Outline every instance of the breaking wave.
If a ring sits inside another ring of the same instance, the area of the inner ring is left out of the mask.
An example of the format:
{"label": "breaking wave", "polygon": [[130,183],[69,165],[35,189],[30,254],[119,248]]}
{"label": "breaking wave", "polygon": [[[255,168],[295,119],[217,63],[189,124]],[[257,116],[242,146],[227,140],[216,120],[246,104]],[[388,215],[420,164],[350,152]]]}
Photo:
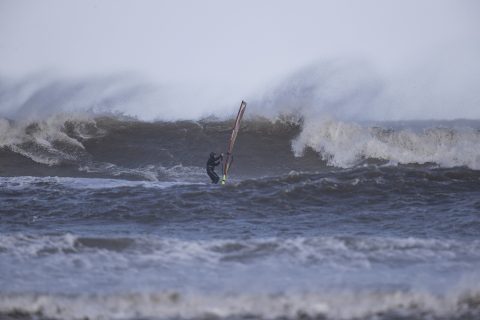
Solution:
{"label": "breaking wave", "polygon": [[19,233],[0,236],[0,255],[4,258],[11,256],[34,259],[41,259],[47,256],[63,256],[65,268],[73,266],[70,260],[75,259],[72,255],[81,256],[85,259],[92,259],[85,265],[94,265],[99,263],[98,256],[103,255],[105,259],[124,259],[116,253],[126,254],[134,263],[154,262],[158,265],[177,265],[185,263],[193,263],[199,266],[206,265],[213,267],[224,265],[245,265],[254,263],[291,264],[299,266],[326,266],[343,271],[359,269],[370,269],[373,265],[394,263],[398,267],[422,263],[430,264],[436,261],[443,264],[443,268],[466,267],[468,262],[473,264],[480,261],[480,240],[464,241],[442,239],[365,237],[345,236],[303,237],[283,238],[279,237],[251,239],[186,240],[174,238],[161,238],[157,236],[130,237],[81,236],[72,234],[31,236]]}
{"label": "breaking wave", "polygon": [[[366,60],[333,59],[312,64],[276,81],[256,95],[240,97],[250,101],[235,150],[237,173],[248,176],[280,174],[291,171],[314,171],[329,166],[344,168],[362,165],[366,163],[432,165],[448,168],[464,167],[480,170],[480,120],[423,120],[439,117],[443,119],[467,118],[474,119],[477,115],[478,92],[473,81],[463,86],[446,81],[439,83],[421,80],[423,86],[407,84],[397,78],[391,79]],[[205,158],[212,150],[220,152],[226,147],[230,129],[237,104],[219,105],[224,102],[187,101],[201,95],[171,85],[155,86],[134,75],[124,74],[100,77],[64,78],[50,74],[38,74],[15,80],[0,77],[0,169],[3,175],[22,174],[117,177],[145,180],[176,179],[164,171],[174,169],[184,178],[204,166]],[[416,121],[382,121],[390,119],[424,119]],[[460,92],[445,89],[461,87]],[[414,79],[424,77],[416,73]]]}
{"label": "breaking wave", "polygon": [[74,162],[83,159],[88,158],[88,153],[82,143],[85,140],[100,134],[97,128],[94,120],[86,116],[76,115],[57,114],[44,120],[29,122],[20,122],[4,119],[0,119],[0,148],[8,149],[32,160],[38,163],[49,165],[56,165],[67,162]]}
{"label": "breaking wave", "polygon": [[[118,116],[93,116],[74,114],[58,114],[43,120],[28,122],[0,119],[0,138],[1,170],[3,175],[15,175],[22,171],[24,175],[50,175],[115,177],[144,180],[193,179],[201,175],[206,157],[211,150],[220,152],[225,148],[231,126],[231,121],[210,120],[165,122],[146,122]],[[347,168],[380,161],[383,165],[413,164],[418,165],[434,165],[445,168],[464,167],[475,170],[480,170],[480,122],[474,121],[387,122],[375,123],[348,122],[331,119],[314,120],[283,117],[271,119],[261,118],[251,118],[244,121],[236,147],[237,173],[244,176],[283,174],[293,171],[317,171],[328,166]]]}
{"label": "breaking wave", "polygon": [[480,317],[480,293],[472,289],[441,295],[436,295],[423,292],[350,292],[275,294],[238,294],[222,295],[169,292],[116,294],[112,295],[87,295],[20,294],[2,295],[0,302],[0,316],[15,319],[132,319],[284,319],[337,319],[346,320],[377,319],[381,320],[400,319],[433,319],[437,320],[474,319]]}
{"label": "breaking wave", "polygon": [[[0,236],[0,255],[5,264],[11,262],[36,264],[35,270],[21,269],[33,273],[56,269],[70,275],[82,270],[80,278],[87,278],[91,271],[109,279],[115,289],[112,293],[104,283],[103,289],[94,293],[86,289],[81,293],[53,289],[48,292],[16,290],[12,288],[0,294],[0,316],[5,318],[26,319],[211,319],[386,319],[473,319],[480,316],[480,289],[478,285],[478,272],[466,273],[439,292],[417,284],[408,275],[408,284],[393,286],[391,276],[381,275],[382,265],[399,270],[424,264],[432,273],[433,280],[443,270],[473,270],[480,259],[478,241],[467,241],[409,238],[353,237],[318,237],[206,240],[186,240],[148,236],[135,237],[123,236],[80,236],[71,234],[38,236],[17,234]],[[245,271],[260,283],[267,277],[277,283],[290,283],[276,278],[276,273],[283,268],[282,277],[293,272],[299,274],[308,270],[317,275],[309,280],[311,285],[307,286],[293,275],[291,281],[300,283],[300,288],[287,285],[279,289],[259,286],[249,282],[247,276],[242,283],[240,292],[230,285],[236,276],[245,278]],[[178,283],[191,283],[188,273],[192,265],[197,272],[215,272],[223,280],[213,281],[228,289],[204,291],[195,285],[183,287]],[[153,280],[143,275],[154,271],[156,281],[162,277],[162,269],[169,277],[163,289],[143,285],[141,293],[129,287],[126,280],[133,275],[135,284]],[[371,271],[380,283],[379,287],[357,286],[350,282],[349,273],[365,274]],[[43,278],[32,275],[29,286]],[[76,289],[82,282],[77,278]],[[123,282],[122,291],[116,287]],[[38,287],[45,288],[46,282]]]}
{"label": "breaking wave", "polygon": [[477,123],[471,123],[474,127],[459,125],[459,122],[417,123],[413,122],[409,125],[404,123],[389,123],[370,126],[331,120],[326,120],[317,122],[307,121],[298,137],[293,140],[292,147],[297,156],[301,156],[306,148],[309,147],[316,151],[330,166],[347,167],[355,166],[364,159],[377,159],[387,161],[391,164],[420,164],[433,163],[443,167],[451,167],[464,166],[476,170],[480,170],[480,130]]}

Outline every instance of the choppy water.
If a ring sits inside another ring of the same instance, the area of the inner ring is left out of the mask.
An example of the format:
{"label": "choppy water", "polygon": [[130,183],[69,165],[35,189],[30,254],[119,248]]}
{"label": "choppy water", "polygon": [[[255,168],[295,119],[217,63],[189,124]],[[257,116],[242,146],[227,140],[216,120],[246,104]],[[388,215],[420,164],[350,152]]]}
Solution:
{"label": "choppy water", "polygon": [[117,118],[80,119],[62,116],[35,123],[1,122],[0,183],[0,317],[8,319],[396,319],[480,319],[480,123],[473,121],[357,124],[329,121],[313,125],[287,121],[247,120],[239,136],[230,181],[226,186],[210,185],[204,169],[208,154],[226,147],[231,121],[163,122],[149,123]]}

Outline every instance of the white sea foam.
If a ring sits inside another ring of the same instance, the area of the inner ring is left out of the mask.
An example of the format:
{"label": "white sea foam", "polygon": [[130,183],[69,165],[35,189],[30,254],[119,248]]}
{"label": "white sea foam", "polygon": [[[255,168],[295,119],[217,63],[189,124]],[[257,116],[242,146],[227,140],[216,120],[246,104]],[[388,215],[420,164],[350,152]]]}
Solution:
{"label": "white sea foam", "polygon": [[184,166],[180,164],[170,167],[165,167],[161,165],[149,165],[137,168],[126,168],[110,163],[90,163],[85,165],[80,166],[79,170],[90,173],[94,173],[109,174],[113,176],[120,176],[125,175],[139,177],[149,181],[155,182],[160,180],[177,181],[187,184],[197,183],[205,180],[205,172],[203,168],[190,166]]}
{"label": "white sea foam", "polygon": [[0,177],[0,189],[3,188],[10,190],[20,190],[40,184],[41,184],[45,187],[46,183],[52,186],[59,186],[63,188],[82,189],[107,189],[129,187],[156,188],[161,189],[168,188],[173,186],[198,184],[203,185],[203,183],[172,181],[136,181],[119,179],[99,178],[82,178],[60,177],[44,177],[22,176],[18,176],[16,177]]}
{"label": "white sea foam", "polygon": [[133,238],[117,236],[39,235],[7,234],[0,236],[0,263],[4,272],[0,277],[5,285],[0,291],[0,315],[18,311],[39,316],[66,319],[114,319],[151,318],[155,319],[219,317],[224,318],[249,316],[268,319],[283,318],[293,319],[322,316],[332,319],[388,319],[389,314],[398,314],[446,319],[463,314],[480,315],[478,309],[480,293],[478,268],[480,243],[475,241],[405,238],[350,237],[276,238],[241,240],[186,240],[145,235]]}
{"label": "white sea foam", "polygon": [[98,247],[92,246],[83,247],[82,236],[69,234],[59,235],[43,235],[33,236],[21,234],[0,235],[0,254],[12,254],[22,256],[36,256],[44,251],[53,254],[62,254],[65,250],[80,253],[96,253],[91,248],[102,250],[104,241],[115,243],[128,240],[131,244],[129,254],[135,257],[136,261],[183,264],[205,263],[209,265],[237,264],[241,265],[256,262],[274,265],[280,262],[296,265],[328,266],[342,270],[370,268],[376,263],[394,263],[400,265],[407,265],[411,263],[442,263],[445,267],[454,266],[464,266],[465,261],[476,263],[480,262],[480,241],[467,241],[409,238],[351,237],[298,237],[285,239],[275,238],[244,240],[186,240],[153,236],[147,236],[132,238],[118,237],[93,237],[93,244],[98,239]]}
{"label": "white sea foam", "polygon": [[350,167],[356,165],[362,160],[370,158],[385,160],[393,164],[416,164],[435,163],[443,167],[465,166],[476,170],[480,169],[480,130],[468,127],[459,128],[427,127],[423,129],[392,129],[363,125],[357,123],[338,121],[331,119],[324,120],[306,119],[302,132],[292,143],[292,149],[297,156],[301,156],[307,146],[318,152],[330,165],[342,167]]}
{"label": "white sea foam", "polygon": [[[86,152],[84,146],[77,138],[82,138],[89,137],[88,131],[92,129],[87,127],[95,127],[95,123],[89,116],[80,114],[55,114],[48,118],[35,121],[24,121],[14,122],[4,119],[0,119],[0,148],[4,147],[42,164],[55,165],[65,160],[75,161]],[[71,136],[65,131],[71,130]]]}
{"label": "white sea foam", "polygon": [[33,294],[2,294],[0,301],[0,312],[5,314],[16,311],[49,318],[74,319],[136,319],[140,318],[159,319],[170,319],[174,318],[187,319],[210,318],[226,319],[240,317],[267,319],[302,319],[306,317],[348,320],[349,319],[390,319],[400,315],[407,318],[463,319],[462,315],[473,319],[480,316],[478,305],[479,288],[471,285],[440,295],[419,291],[394,291],[386,292],[367,290],[358,292],[345,290],[318,293],[312,292],[285,292],[273,294],[252,293],[236,294],[211,294],[190,292],[180,293],[176,291],[114,294],[74,295]]}

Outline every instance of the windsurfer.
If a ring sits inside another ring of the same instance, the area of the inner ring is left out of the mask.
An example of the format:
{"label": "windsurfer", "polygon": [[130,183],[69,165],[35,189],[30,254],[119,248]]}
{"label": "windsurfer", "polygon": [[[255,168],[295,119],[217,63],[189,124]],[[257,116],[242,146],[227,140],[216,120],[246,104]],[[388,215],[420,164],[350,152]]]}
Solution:
{"label": "windsurfer", "polygon": [[219,181],[219,177],[215,172],[214,170],[216,166],[218,166],[223,158],[223,153],[218,156],[213,152],[211,152],[209,158],[207,162],[206,168],[208,176],[212,179],[212,183],[217,184]]}

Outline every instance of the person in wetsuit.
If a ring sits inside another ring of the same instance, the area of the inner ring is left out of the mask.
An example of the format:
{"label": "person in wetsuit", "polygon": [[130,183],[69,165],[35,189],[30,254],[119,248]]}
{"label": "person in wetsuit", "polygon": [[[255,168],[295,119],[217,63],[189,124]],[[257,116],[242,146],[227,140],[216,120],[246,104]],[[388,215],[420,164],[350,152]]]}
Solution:
{"label": "person in wetsuit", "polygon": [[220,154],[217,158],[215,153],[211,151],[209,158],[207,162],[206,168],[208,176],[212,179],[212,183],[216,184],[218,183],[220,178],[219,177],[215,172],[214,170],[216,166],[218,166],[223,158],[223,154]]}

